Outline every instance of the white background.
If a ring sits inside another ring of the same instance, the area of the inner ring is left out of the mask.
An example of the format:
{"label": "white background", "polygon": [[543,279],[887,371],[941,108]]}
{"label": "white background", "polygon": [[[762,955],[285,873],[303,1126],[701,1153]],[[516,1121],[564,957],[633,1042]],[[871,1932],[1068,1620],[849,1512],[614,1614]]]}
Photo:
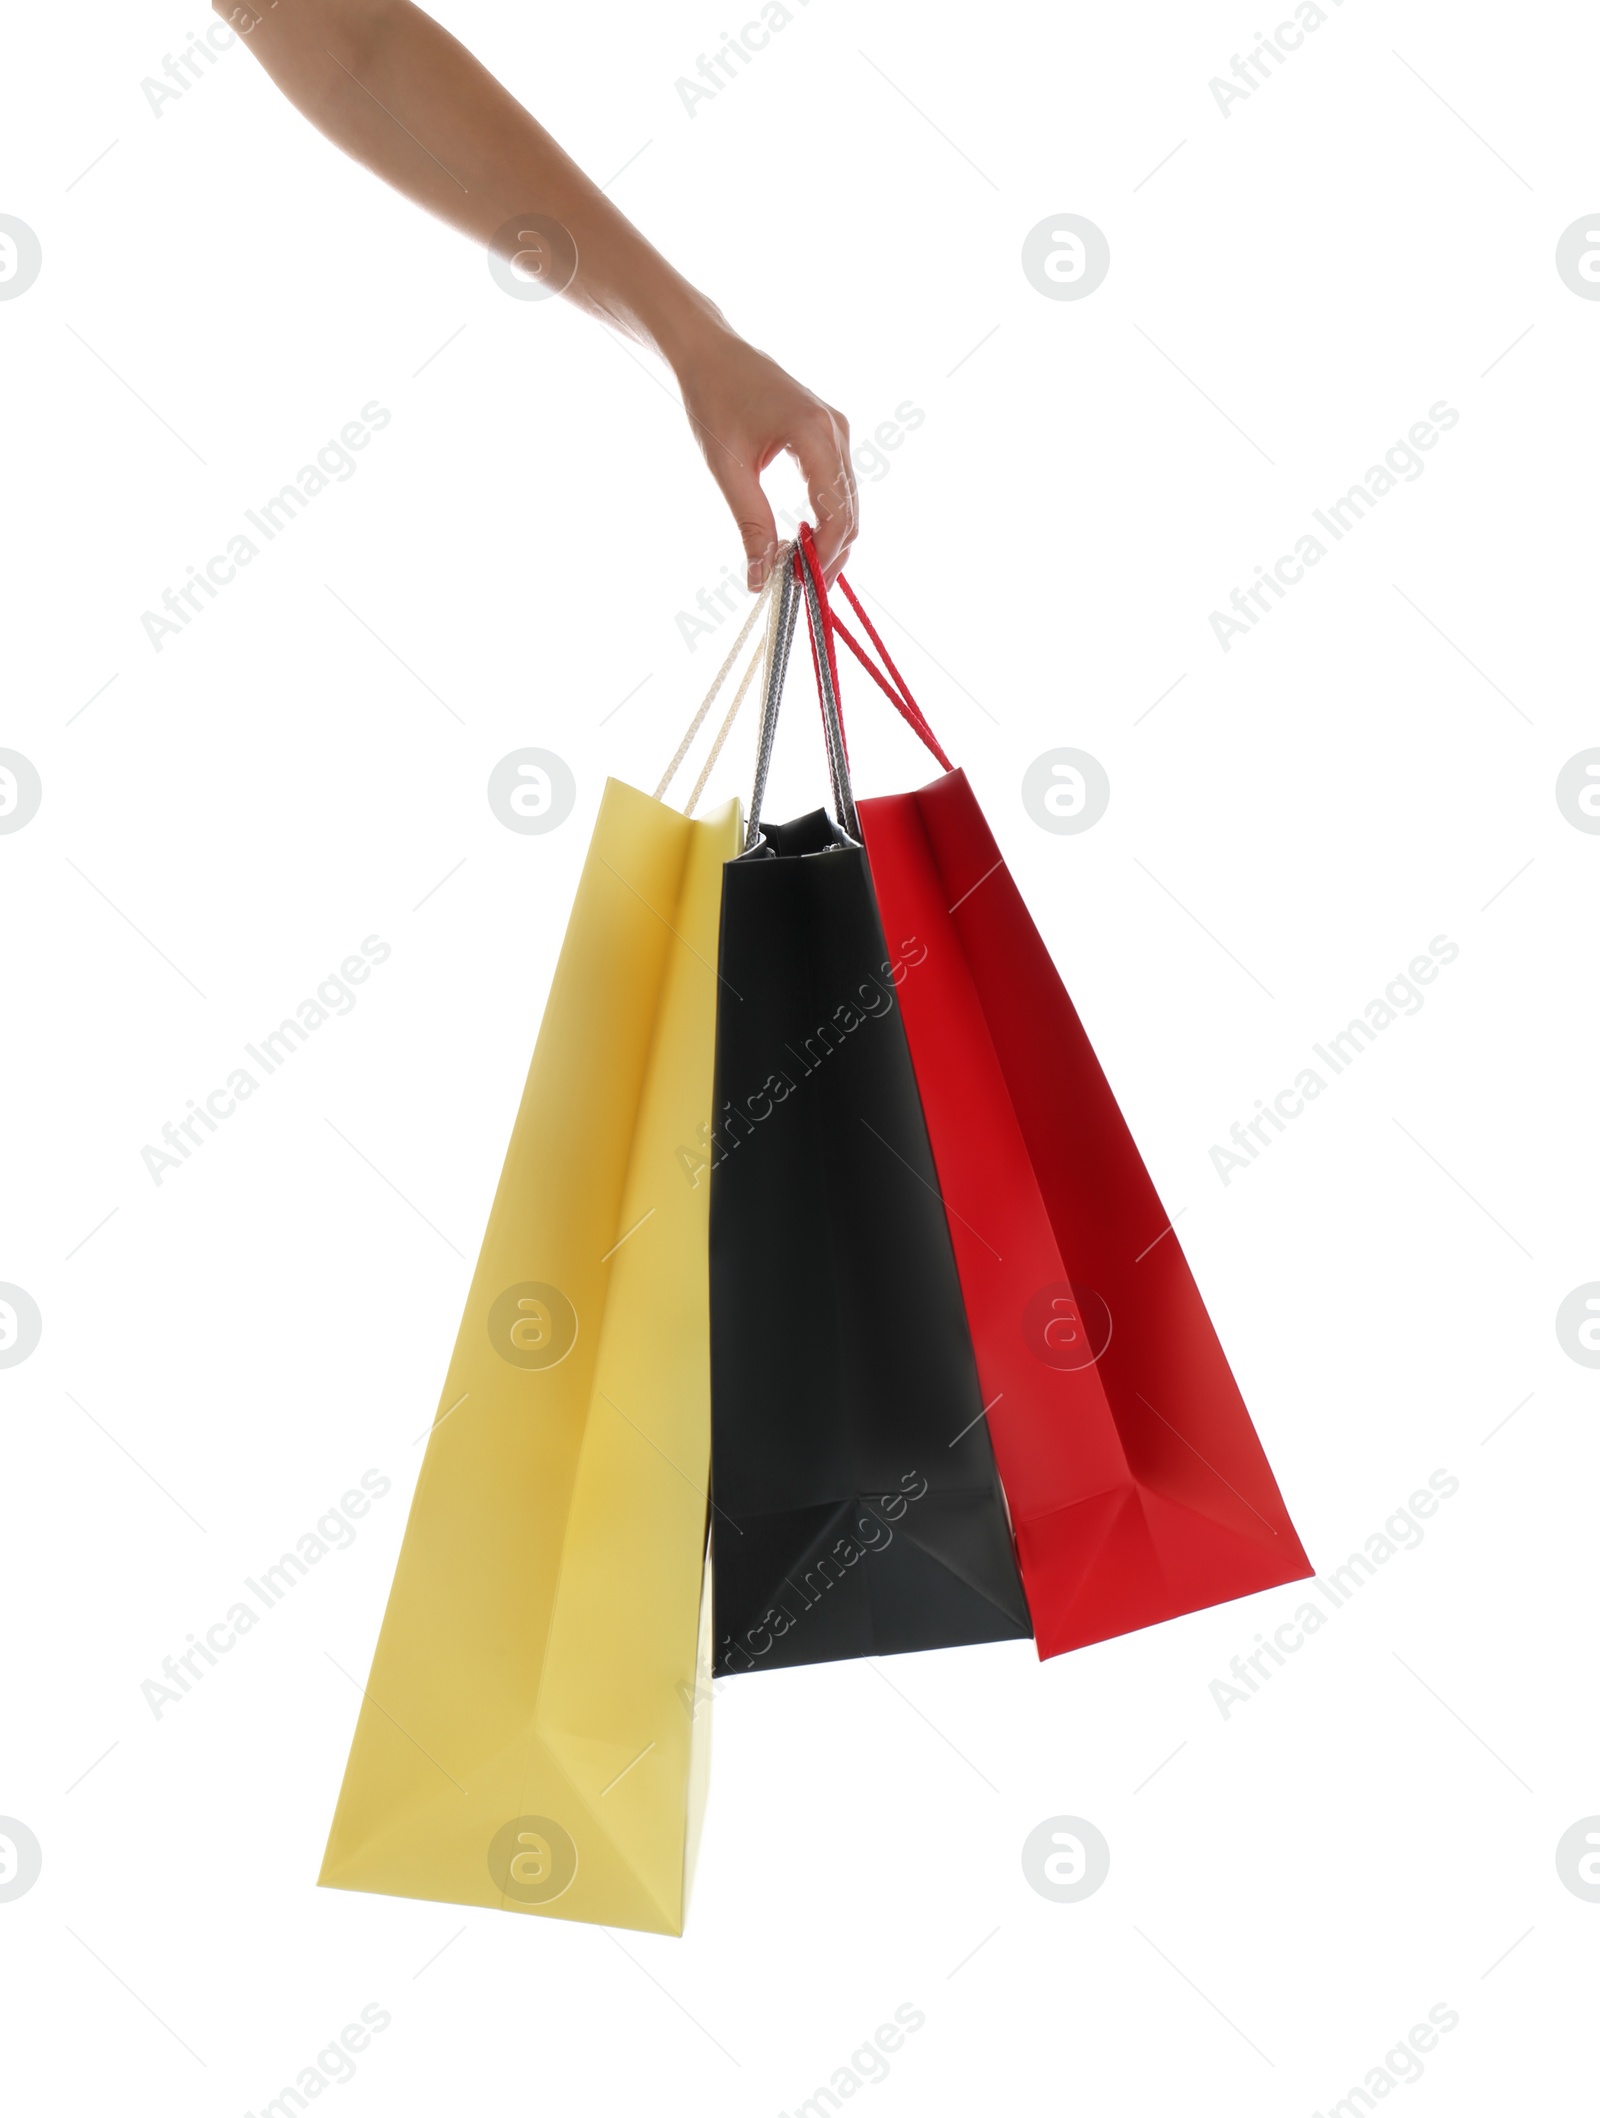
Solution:
{"label": "white background", "polygon": [[[557,10],[458,0],[440,12],[602,181],[732,320],[869,432],[908,399],[927,415],[872,481],[853,575],[982,803],[1082,1011],[1181,1234],[1313,1562],[1335,1568],[1440,1468],[1461,1489],[1288,1666],[1224,1719],[1207,1687],[1306,1597],[1297,1586],[1039,1665],[1025,1644],[765,1675],[718,1686],[713,1803],[683,1941],[313,1888],[358,1697],[394,1554],[604,776],[651,785],[713,666],[674,624],[740,551],[665,381],[566,306],[507,300],[475,251],[337,156],[236,47],[156,117],[140,86],[209,14],[100,4],[7,26],[0,205],[39,234],[44,272],[0,313],[5,511],[4,743],[38,768],[43,806],[0,850],[7,1019],[2,1278],[39,1303],[41,1345],[0,1377],[5,1666],[0,1801],[43,1845],[40,1882],[0,1910],[5,2076],[26,2109],[257,2112],[371,2001],[393,2016],[333,2100],[366,2110],[793,2111],[906,2001],[927,2018],[864,2098],[875,2111],[1325,2112],[1441,2001],[1461,2017],[1400,2100],[1442,2113],[1574,2107],[1590,2059],[1600,1911],[1561,1884],[1556,1840],[1600,1805],[1592,1672],[1597,1376],[1557,1344],[1557,1304],[1600,1273],[1594,1217],[1595,875],[1600,847],[1557,810],[1556,772],[1600,736],[1593,672],[1596,308],[1557,277],[1556,238],[1594,207],[1596,24],[1584,9],[1348,2],[1226,117],[1206,85],[1275,18],[1229,5],[965,11],[813,0],[736,83],[690,118],[673,87],[734,18],[680,1]],[[370,1466],[395,1482],[360,1532],[159,1722],[139,1689]],[[393,954],[336,1019],[157,1188],[140,1154],[370,933]],[[1425,999],[1227,1186],[1209,1153],[1437,934],[1460,949]],[[158,654],[140,618],[374,398],[393,420],[331,489]],[[1441,399],[1460,422],[1306,581],[1224,654],[1208,620]],[[578,808],[548,837],[508,833],[483,792],[498,758],[533,743],[570,761]],[[1056,745],[1088,749],[1110,774],[1110,811],[1081,836],[1044,833],[1021,806],[1024,768]],[[1110,1880],[1082,1904],[1049,1903],[1023,1877],[1024,1837],[1059,1814],[1090,1818],[1111,1844]],[[1044,300],[1019,267],[1027,231],[1067,210],[1107,232],[1110,277],[1084,301]],[[927,776],[911,738],[846,674],[863,792]],[[809,714],[781,751],[773,812],[811,806],[824,784]],[[730,793],[749,771],[749,725],[718,773]]]}

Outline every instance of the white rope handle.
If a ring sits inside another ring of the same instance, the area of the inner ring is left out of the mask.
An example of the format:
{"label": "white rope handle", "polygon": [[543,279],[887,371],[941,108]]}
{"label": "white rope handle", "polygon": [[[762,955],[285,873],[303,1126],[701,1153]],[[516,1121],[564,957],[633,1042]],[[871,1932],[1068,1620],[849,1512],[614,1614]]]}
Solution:
{"label": "white rope handle", "polygon": [[[660,801],[679,769],[761,612],[773,600],[773,590],[787,563],[786,553],[779,553],[779,564],[774,567],[687,730],[655,791],[655,798]],[[708,771],[724,741],[753,674],[765,651],[764,645],[757,654],[741,683],[708,762]],[[706,780],[704,772],[686,811],[690,814]]]}
{"label": "white rope handle", "polygon": [[[685,814],[692,817],[757,671],[770,669],[776,638],[780,597],[770,591],[770,586],[763,592],[767,599],[767,622],[760,648],[747,667],[686,806]],[[782,562],[789,564],[786,550]]]}

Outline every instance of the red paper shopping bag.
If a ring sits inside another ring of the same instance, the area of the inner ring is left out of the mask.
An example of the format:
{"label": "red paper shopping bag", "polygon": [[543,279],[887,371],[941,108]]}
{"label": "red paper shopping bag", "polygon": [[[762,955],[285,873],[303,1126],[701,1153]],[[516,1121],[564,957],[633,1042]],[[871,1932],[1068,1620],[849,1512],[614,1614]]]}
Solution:
{"label": "red paper shopping bag", "polygon": [[897,990],[944,1200],[989,1423],[1041,1657],[1304,1577],[1312,1573],[1180,1245],[1078,1016],[962,772],[951,768],[848,585],[840,583],[886,664],[887,682],[841,625],[825,614],[947,770],[919,792],[861,801],[859,812],[886,937],[909,966]]}

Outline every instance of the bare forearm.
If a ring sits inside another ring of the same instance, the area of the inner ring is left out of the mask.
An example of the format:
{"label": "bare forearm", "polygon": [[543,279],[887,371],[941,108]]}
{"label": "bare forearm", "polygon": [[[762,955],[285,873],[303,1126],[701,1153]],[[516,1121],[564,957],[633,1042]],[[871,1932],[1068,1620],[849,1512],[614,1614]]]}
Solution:
{"label": "bare forearm", "polygon": [[566,232],[562,256],[547,258],[529,243],[525,253],[555,267],[550,282],[594,315],[660,353],[677,375],[696,441],[735,518],[746,551],[751,589],[762,583],[778,551],[776,528],[760,475],[780,452],[790,454],[805,477],[825,573],[833,579],[856,532],[857,496],[844,417],[732,331],[719,312],[650,245],[539,124],[457,40],[409,0],[212,0],[291,102],[330,139],[379,177],[480,244],[508,258],[525,243],[510,232],[543,218]]}
{"label": "bare forearm", "polygon": [[576,245],[577,270],[565,292],[587,310],[657,351],[680,372],[705,334],[725,329],[719,314],[638,232],[535,119],[448,31],[408,0],[212,0],[290,101],[335,144],[383,180],[485,247],[513,216],[538,214],[561,224]]}

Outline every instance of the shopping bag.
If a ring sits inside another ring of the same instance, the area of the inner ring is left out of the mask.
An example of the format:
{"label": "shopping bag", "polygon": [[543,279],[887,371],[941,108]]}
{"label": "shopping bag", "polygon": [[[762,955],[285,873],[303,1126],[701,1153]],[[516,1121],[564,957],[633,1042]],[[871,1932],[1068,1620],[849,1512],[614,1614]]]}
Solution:
{"label": "shopping bag", "polygon": [[[320,1877],[325,1884],[680,1934],[707,1769],[710,1609],[706,1564],[710,1434],[706,1191],[685,1181],[679,1154],[710,1121],[721,869],[741,842],[736,801],[695,823],[631,787],[608,780],[411,1510]],[[718,749],[756,666],[753,662],[718,737]]]}
{"label": "shopping bag", "polygon": [[914,975],[885,946],[850,793],[847,762],[826,671],[821,695],[835,808],[781,827],[761,821],[765,782],[798,594],[794,567],[786,567],[763,713],[747,850],[723,872],[714,1125],[710,1140],[715,1670],[717,1674],[1013,1638],[1029,1632],[947,1230],[901,1019],[898,996]]}
{"label": "shopping bag", "polygon": [[919,792],[863,800],[858,807],[890,953],[915,934],[921,953],[898,993],[955,1251],[980,1380],[1041,1658],[1309,1575],[1311,1570],[1179,1242],[1079,1018],[962,772],[951,767],[856,597],[843,588],[884,663],[886,678],[825,604],[818,615],[827,657],[837,630],[946,770]]}

